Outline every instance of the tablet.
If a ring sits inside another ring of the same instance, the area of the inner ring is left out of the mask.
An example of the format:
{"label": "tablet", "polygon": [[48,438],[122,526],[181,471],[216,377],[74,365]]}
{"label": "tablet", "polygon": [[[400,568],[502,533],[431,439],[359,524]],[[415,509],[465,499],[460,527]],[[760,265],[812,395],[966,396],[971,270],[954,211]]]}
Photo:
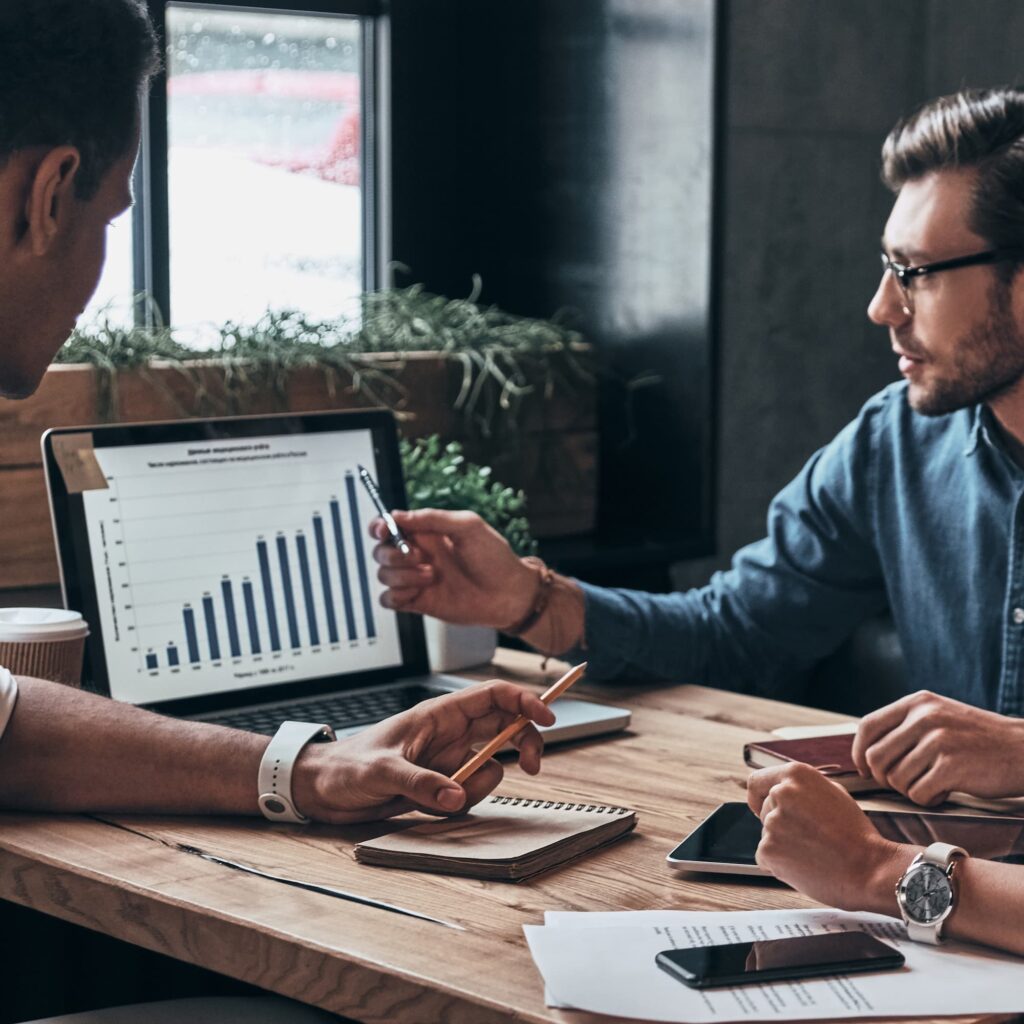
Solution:
{"label": "tablet", "polygon": [[[999,816],[950,815],[918,811],[887,811],[867,810],[867,815],[881,834],[892,841],[926,846],[933,842],[943,842],[962,847],[974,857],[1024,865],[1024,818]],[[770,876],[755,861],[755,852],[761,837],[761,823],[745,803],[731,802],[720,805],[667,856],[667,863],[684,870],[745,875]]]}

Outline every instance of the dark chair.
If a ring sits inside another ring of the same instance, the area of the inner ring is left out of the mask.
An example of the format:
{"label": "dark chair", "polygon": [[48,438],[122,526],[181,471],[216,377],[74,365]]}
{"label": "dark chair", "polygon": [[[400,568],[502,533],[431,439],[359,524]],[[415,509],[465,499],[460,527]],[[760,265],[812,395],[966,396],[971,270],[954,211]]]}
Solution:
{"label": "dark chair", "polygon": [[809,705],[856,715],[863,715],[893,701],[906,694],[906,667],[900,641],[891,615],[887,612],[860,624],[846,641],[831,655],[818,664],[810,674],[804,701]]}

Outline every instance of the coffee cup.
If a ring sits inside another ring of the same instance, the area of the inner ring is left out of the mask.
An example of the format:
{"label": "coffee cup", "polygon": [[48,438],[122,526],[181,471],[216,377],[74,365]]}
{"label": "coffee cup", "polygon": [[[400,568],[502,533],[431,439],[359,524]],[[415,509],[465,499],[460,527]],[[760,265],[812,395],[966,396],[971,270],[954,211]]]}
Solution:
{"label": "coffee cup", "polygon": [[77,687],[81,684],[85,640],[89,633],[88,626],[79,612],[42,608],[0,608],[0,665],[16,676],[26,676],[50,680]]}

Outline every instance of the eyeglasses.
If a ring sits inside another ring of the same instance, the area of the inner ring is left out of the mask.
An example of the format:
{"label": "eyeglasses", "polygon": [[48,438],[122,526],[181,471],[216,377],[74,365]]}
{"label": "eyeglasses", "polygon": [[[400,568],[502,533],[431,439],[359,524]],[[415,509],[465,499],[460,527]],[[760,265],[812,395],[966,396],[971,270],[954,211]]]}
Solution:
{"label": "eyeglasses", "polygon": [[970,255],[913,266],[904,265],[894,261],[884,252],[880,253],[883,272],[891,272],[899,288],[904,301],[904,311],[909,316],[914,310],[911,283],[915,278],[964,267],[1017,260],[1024,260],[1024,248],[1000,248]]}

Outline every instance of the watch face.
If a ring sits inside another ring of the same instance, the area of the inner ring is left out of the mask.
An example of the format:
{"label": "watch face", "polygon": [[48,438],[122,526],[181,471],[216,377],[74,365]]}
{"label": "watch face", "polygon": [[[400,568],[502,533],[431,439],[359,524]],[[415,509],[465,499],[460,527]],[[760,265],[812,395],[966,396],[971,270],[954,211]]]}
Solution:
{"label": "watch face", "polygon": [[913,921],[924,924],[929,924],[939,919],[950,905],[952,896],[951,886],[945,872],[940,868],[931,864],[922,864],[913,871],[906,880],[905,889],[905,907],[908,915]]}

